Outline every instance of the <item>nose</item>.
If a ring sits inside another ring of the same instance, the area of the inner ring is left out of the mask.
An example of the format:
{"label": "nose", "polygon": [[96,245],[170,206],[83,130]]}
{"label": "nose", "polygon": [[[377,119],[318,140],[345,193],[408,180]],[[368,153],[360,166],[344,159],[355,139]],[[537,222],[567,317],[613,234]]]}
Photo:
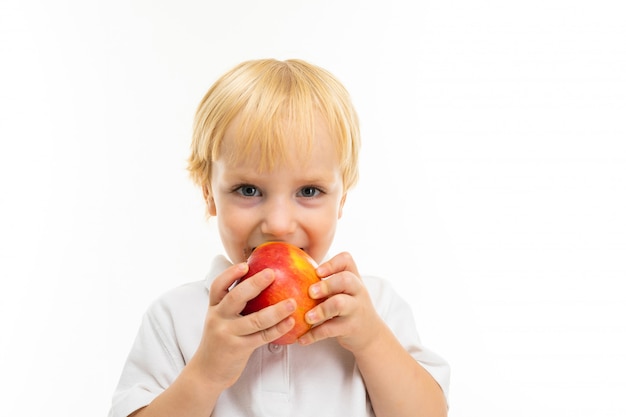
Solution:
{"label": "nose", "polygon": [[278,198],[268,201],[265,206],[261,226],[261,231],[263,234],[273,238],[280,238],[292,234],[296,229],[296,212],[295,203],[286,198]]}

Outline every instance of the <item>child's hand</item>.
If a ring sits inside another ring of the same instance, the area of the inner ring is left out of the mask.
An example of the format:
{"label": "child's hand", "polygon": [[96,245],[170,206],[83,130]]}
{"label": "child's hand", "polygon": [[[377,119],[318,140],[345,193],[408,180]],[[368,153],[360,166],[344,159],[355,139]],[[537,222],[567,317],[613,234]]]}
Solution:
{"label": "child's hand", "polygon": [[326,338],[335,337],[343,347],[355,353],[366,348],[376,337],[384,323],[380,318],[374,308],[366,288],[361,279],[355,264],[350,254],[344,252],[334,257],[317,268],[319,276],[326,279],[309,287],[309,295],[315,299],[328,299],[306,313],[306,321],[315,326],[311,330],[300,338],[299,342],[306,345]]}
{"label": "child's hand", "polygon": [[209,305],[200,346],[190,362],[205,380],[224,389],[235,383],[241,374],[251,354],[256,348],[274,340],[288,332],[294,326],[294,319],[290,317],[297,305],[292,298],[246,316],[239,315],[248,301],[256,296],[274,280],[274,273],[267,268],[228,291],[228,288],[248,271],[248,264],[242,263],[232,266],[214,280],[211,286]]}

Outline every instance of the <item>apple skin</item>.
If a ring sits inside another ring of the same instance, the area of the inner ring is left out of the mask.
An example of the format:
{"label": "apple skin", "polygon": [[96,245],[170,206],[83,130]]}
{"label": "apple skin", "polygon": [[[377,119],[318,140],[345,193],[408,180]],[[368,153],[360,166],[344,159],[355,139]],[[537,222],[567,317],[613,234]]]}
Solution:
{"label": "apple skin", "polygon": [[308,294],[309,285],[321,281],[315,270],[317,266],[316,262],[305,252],[296,246],[283,242],[267,242],[255,248],[247,260],[249,270],[247,274],[239,280],[239,283],[261,271],[267,268],[273,269],[275,276],[275,280],[256,297],[248,301],[246,306],[240,314],[245,315],[255,312],[289,298],[295,299],[297,306],[292,316],[295,320],[295,326],[287,333],[271,343],[285,345],[293,343],[310,329],[311,325],[305,322],[304,314],[322,301],[310,298]]}

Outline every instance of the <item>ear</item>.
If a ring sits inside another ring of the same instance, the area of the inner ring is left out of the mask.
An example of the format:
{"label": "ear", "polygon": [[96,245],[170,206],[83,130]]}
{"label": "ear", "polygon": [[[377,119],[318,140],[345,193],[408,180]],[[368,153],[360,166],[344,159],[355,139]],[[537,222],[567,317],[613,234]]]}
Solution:
{"label": "ear", "polygon": [[216,216],[217,212],[215,203],[208,185],[203,185],[202,190],[204,199],[207,205],[207,214],[210,216]]}
{"label": "ear", "polygon": [[346,200],[347,194],[345,192],[341,199],[338,212],[338,218],[339,220],[342,216],[343,208]]}

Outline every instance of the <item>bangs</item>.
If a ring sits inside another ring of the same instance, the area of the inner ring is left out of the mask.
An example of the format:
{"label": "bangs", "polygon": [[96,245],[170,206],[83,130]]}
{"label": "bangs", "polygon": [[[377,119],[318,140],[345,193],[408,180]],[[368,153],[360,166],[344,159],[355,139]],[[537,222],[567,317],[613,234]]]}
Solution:
{"label": "bangs", "polygon": [[[234,134],[227,145],[222,147],[220,155],[232,163],[254,163],[260,172],[273,170],[275,166],[287,163],[299,163],[307,160],[314,145],[315,129],[316,118],[320,117],[320,112],[310,99],[304,100],[286,95],[278,100],[268,96],[268,92],[250,98],[240,112],[231,122]],[[294,149],[298,157],[293,161],[293,153]]]}

